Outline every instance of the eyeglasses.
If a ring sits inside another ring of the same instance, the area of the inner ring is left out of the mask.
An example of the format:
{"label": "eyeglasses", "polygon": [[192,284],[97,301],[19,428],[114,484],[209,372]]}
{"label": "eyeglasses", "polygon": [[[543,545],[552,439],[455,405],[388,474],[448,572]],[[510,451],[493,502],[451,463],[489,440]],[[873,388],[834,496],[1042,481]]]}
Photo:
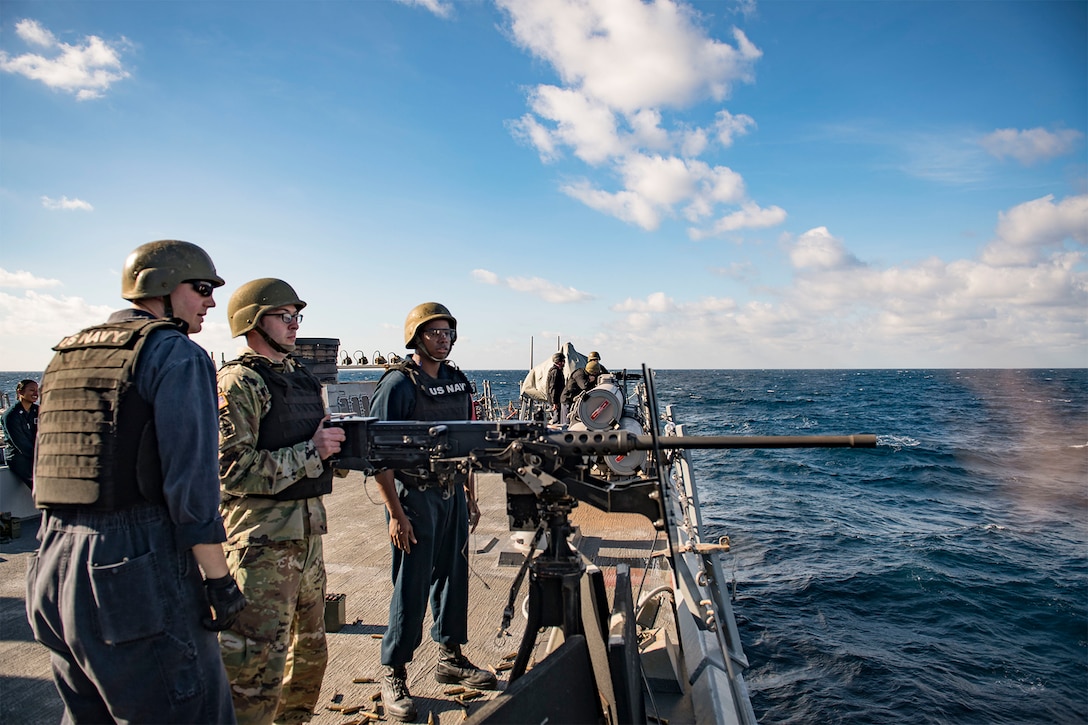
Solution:
{"label": "eyeglasses", "polygon": [[190,280],[188,282],[194,291],[202,297],[210,297],[213,293],[216,286],[211,283],[206,281]]}
{"label": "eyeglasses", "polygon": [[438,328],[436,329],[431,329],[423,330],[422,333],[425,337],[431,340],[436,340],[440,338],[445,338],[452,342],[456,341],[457,337],[457,333],[455,329],[449,328]]}
{"label": "eyeglasses", "polygon": [[293,322],[301,323],[303,319],[303,315],[300,313],[285,313],[278,313],[267,315],[270,317],[282,320],[285,325],[289,325]]}

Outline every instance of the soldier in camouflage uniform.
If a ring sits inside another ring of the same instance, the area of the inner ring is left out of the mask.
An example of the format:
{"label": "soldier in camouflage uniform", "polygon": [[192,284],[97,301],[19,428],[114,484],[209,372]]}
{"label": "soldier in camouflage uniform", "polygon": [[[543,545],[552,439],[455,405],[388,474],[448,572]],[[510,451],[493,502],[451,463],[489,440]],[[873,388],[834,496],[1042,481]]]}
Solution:
{"label": "soldier in camouflage uniform", "polygon": [[331,492],[333,472],[326,460],[340,450],[343,429],[322,427],[327,412],[318,380],[291,356],[305,304],[283,280],[267,278],[250,281],[234,292],[227,306],[232,336],[245,335],[249,347],[219,370],[220,474],[223,496],[221,508],[227,533],[227,563],[250,604],[231,629],[220,634],[220,643],[239,723],[306,722],[313,716],[327,662],[324,610],[326,583],[321,536],[327,532],[326,513],[321,496]]}

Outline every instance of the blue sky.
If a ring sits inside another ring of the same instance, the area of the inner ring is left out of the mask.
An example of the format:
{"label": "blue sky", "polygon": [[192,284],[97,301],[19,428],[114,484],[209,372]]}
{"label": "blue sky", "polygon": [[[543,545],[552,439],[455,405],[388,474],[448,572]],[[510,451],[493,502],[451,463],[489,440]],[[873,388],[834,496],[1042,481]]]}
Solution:
{"label": "blue sky", "polygon": [[347,352],[402,352],[403,317],[417,302],[440,300],[460,319],[454,359],[467,369],[526,368],[568,340],[582,351],[599,350],[608,367],[704,368],[1033,367],[1088,365],[1088,2],[673,2],[532,0],[392,2],[5,2],[0,7],[0,335],[4,370],[41,370],[58,339],[122,306],[118,273],[129,251],[143,242],[172,237],[203,245],[228,282],[197,341],[218,356],[234,354],[224,312],[231,291],[253,277],[284,277],[309,303],[300,335],[339,338]]}

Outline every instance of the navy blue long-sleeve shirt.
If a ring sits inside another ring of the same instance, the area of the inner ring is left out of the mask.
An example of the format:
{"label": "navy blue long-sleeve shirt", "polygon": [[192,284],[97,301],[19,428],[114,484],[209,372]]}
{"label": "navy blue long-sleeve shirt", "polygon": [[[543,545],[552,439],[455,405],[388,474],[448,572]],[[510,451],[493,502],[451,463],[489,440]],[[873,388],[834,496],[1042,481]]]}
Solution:
{"label": "navy blue long-sleeve shirt", "polygon": [[[138,358],[134,375],[137,392],[152,405],[163,478],[163,491],[170,517],[177,528],[176,537],[180,549],[188,549],[197,544],[222,543],[227,539],[219,510],[220,488],[218,473],[218,430],[216,372],[214,365],[205,350],[177,330],[159,329],[151,333]],[[132,308],[115,312],[109,319],[110,323],[153,317],[142,310]]]}

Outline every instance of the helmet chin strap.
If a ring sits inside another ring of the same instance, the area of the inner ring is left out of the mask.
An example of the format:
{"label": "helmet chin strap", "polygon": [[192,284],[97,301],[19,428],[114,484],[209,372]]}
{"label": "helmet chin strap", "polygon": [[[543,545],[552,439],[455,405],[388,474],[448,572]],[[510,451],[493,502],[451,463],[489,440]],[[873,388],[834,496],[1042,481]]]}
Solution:
{"label": "helmet chin strap", "polygon": [[188,322],[175,316],[170,295],[169,294],[162,297],[164,308],[163,316],[180,324],[182,328],[183,333],[188,334]]}
{"label": "helmet chin strap", "polygon": [[258,332],[261,337],[277,352],[283,354],[287,354],[291,352],[295,349],[296,345],[285,346],[280,344],[276,341],[258,324],[254,329]]}

